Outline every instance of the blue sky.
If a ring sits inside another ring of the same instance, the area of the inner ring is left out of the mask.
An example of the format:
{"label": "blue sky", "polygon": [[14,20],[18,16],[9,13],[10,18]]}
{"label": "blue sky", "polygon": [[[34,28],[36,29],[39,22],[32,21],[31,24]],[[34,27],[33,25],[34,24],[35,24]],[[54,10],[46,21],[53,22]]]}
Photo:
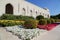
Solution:
{"label": "blue sky", "polygon": [[60,13],[60,0],[26,0],[34,4],[43,8],[48,8],[50,11],[51,16],[52,15],[56,15]]}

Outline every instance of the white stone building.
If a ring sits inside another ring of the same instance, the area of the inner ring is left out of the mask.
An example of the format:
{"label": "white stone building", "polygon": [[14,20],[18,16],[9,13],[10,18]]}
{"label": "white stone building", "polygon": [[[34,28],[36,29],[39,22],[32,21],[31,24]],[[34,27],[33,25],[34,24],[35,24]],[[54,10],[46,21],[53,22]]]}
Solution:
{"label": "white stone building", "polygon": [[0,17],[1,15],[6,13],[7,14],[19,15],[28,16],[33,16],[34,18],[39,15],[42,15],[46,18],[50,18],[50,14],[49,10],[45,8],[45,9],[37,6],[24,0],[0,0]]}

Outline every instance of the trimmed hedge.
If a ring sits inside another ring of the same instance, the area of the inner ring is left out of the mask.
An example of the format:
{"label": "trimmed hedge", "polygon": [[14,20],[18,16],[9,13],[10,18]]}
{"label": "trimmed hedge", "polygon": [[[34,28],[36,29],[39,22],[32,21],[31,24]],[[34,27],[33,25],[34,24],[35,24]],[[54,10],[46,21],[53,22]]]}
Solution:
{"label": "trimmed hedge", "polygon": [[51,21],[51,23],[55,23],[55,19],[50,19]]}
{"label": "trimmed hedge", "polygon": [[4,27],[5,26],[10,26],[19,25],[23,25],[24,23],[24,21],[12,20],[0,20],[0,25]]}
{"label": "trimmed hedge", "polygon": [[3,14],[0,18],[2,20],[26,20],[35,19],[32,17],[26,16],[18,15],[18,16],[10,14]]}
{"label": "trimmed hedge", "polygon": [[46,19],[40,19],[38,24],[42,25],[46,25],[47,23]]}
{"label": "trimmed hedge", "polygon": [[60,22],[60,19],[55,19],[55,22]]}
{"label": "trimmed hedge", "polygon": [[38,22],[35,20],[27,20],[29,21],[25,21],[24,26],[25,28],[30,29],[37,28],[37,26]]}
{"label": "trimmed hedge", "polygon": [[17,17],[11,14],[3,14],[0,18],[2,20],[15,20],[16,18]]}
{"label": "trimmed hedge", "polygon": [[51,20],[49,19],[47,19],[47,24],[51,24]]}

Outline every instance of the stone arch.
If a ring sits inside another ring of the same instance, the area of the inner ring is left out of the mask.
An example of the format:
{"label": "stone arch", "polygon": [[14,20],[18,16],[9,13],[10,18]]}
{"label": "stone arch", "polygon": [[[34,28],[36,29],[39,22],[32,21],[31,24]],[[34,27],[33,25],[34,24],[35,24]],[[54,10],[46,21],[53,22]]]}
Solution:
{"label": "stone arch", "polygon": [[5,13],[8,14],[13,14],[13,7],[9,2],[7,5],[6,3],[5,9]]}

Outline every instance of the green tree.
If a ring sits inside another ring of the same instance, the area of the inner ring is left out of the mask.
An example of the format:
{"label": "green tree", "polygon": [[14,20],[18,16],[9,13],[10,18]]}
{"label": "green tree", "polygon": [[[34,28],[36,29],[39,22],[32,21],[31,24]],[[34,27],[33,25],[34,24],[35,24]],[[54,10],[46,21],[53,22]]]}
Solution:
{"label": "green tree", "polygon": [[37,20],[44,19],[44,16],[40,15],[39,14],[36,18]]}

